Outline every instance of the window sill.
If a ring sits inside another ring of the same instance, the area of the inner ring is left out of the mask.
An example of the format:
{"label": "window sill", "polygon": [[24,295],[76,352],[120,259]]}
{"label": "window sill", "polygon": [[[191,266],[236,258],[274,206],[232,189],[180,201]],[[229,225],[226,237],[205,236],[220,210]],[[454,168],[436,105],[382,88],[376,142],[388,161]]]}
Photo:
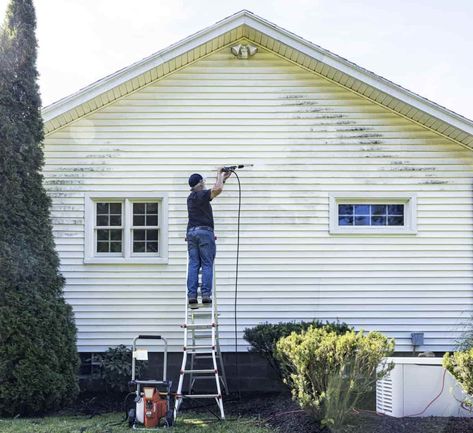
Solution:
{"label": "window sill", "polygon": [[84,264],[131,264],[129,265],[138,264],[168,264],[168,257],[132,257],[128,258],[120,257],[89,257],[84,259]]}

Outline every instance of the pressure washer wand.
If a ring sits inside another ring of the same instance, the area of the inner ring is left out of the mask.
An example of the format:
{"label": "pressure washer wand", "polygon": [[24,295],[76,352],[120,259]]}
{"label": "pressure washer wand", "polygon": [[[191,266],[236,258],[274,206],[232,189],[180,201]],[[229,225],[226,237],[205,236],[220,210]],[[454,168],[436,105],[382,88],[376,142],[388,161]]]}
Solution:
{"label": "pressure washer wand", "polygon": [[244,164],[246,165],[241,164],[240,165],[226,166],[222,168],[222,171],[227,173],[228,172],[232,172],[236,170],[237,169],[241,169],[247,167],[251,167],[254,165],[252,164]]}

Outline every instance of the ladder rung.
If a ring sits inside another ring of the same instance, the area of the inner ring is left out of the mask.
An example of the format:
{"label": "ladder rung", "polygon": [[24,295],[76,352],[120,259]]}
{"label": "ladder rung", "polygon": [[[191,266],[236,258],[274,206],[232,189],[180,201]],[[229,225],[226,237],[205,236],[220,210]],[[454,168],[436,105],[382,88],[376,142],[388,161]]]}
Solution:
{"label": "ladder rung", "polygon": [[[213,356],[211,355],[201,355],[201,356],[194,354],[194,360],[201,359],[213,359]],[[217,355],[216,356],[217,358]]]}
{"label": "ladder rung", "polygon": [[192,380],[215,380],[215,377],[211,376],[193,376]]}
{"label": "ladder rung", "polygon": [[[189,335],[189,340],[200,340],[198,341],[207,340],[211,340],[212,338],[212,336],[210,335],[197,335],[199,336],[194,336],[190,337]],[[210,342],[209,343],[210,345]]]}
{"label": "ladder rung", "polygon": [[193,350],[206,349],[208,349],[215,350],[215,346],[213,345],[191,345],[183,347],[185,348],[183,349],[187,351]]}
{"label": "ladder rung", "polygon": [[198,399],[211,398],[220,398],[222,397],[218,394],[183,394],[179,397],[176,398],[194,398]]}
{"label": "ladder rung", "polygon": [[189,314],[192,315],[203,315],[208,316],[212,315],[212,311],[211,310],[207,310],[191,309],[190,311],[189,309]]}
{"label": "ladder rung", "polygon": [[213,369],[184,369],[186,370],[181,370],[181,374],[191,373],[200,374],[217,374],[218,372],[217,370]]}
{"label": "ladder rung", "polygon": [[185,325],[180,325],[184,328],[193,329],[210,329],[213,327],[215,327],[215,324],[189,324]]}

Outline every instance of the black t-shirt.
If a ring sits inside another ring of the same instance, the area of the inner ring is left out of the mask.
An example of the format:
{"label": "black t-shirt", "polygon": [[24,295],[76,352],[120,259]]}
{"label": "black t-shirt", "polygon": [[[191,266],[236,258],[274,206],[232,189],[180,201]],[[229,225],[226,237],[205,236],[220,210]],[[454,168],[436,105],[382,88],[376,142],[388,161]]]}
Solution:
{"label": "black t-shirt", "polygon": [[214,228],[214,223],[212,209],[210,202],[211,200],[211,189],[206,189],[208,190],[194,191],[190,193],[187,200],[188,216],[189,220],[187,230],[193,227],[202,226],[206,226]]}

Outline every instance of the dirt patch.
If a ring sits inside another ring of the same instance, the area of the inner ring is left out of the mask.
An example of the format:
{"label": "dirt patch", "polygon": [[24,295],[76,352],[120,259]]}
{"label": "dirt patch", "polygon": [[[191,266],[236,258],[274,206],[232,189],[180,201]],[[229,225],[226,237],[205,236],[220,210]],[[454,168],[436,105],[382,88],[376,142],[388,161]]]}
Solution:
{"label": "dirt patch", "polygon": [[240,400],[232,398],[225,402],[225,409],[227,416],[248,416],[260,419],[261,423],[273,429],[279,433],[473,433],[473,419],[463,418],[426,417],[422,418],[396,418],[379,415],[372,411],[362,410],[352,416],[346,426],[339,430],[333,431],[323,429],[306,414],[298,406],[288,395],[270,395],[254,398],[245,397]]}

